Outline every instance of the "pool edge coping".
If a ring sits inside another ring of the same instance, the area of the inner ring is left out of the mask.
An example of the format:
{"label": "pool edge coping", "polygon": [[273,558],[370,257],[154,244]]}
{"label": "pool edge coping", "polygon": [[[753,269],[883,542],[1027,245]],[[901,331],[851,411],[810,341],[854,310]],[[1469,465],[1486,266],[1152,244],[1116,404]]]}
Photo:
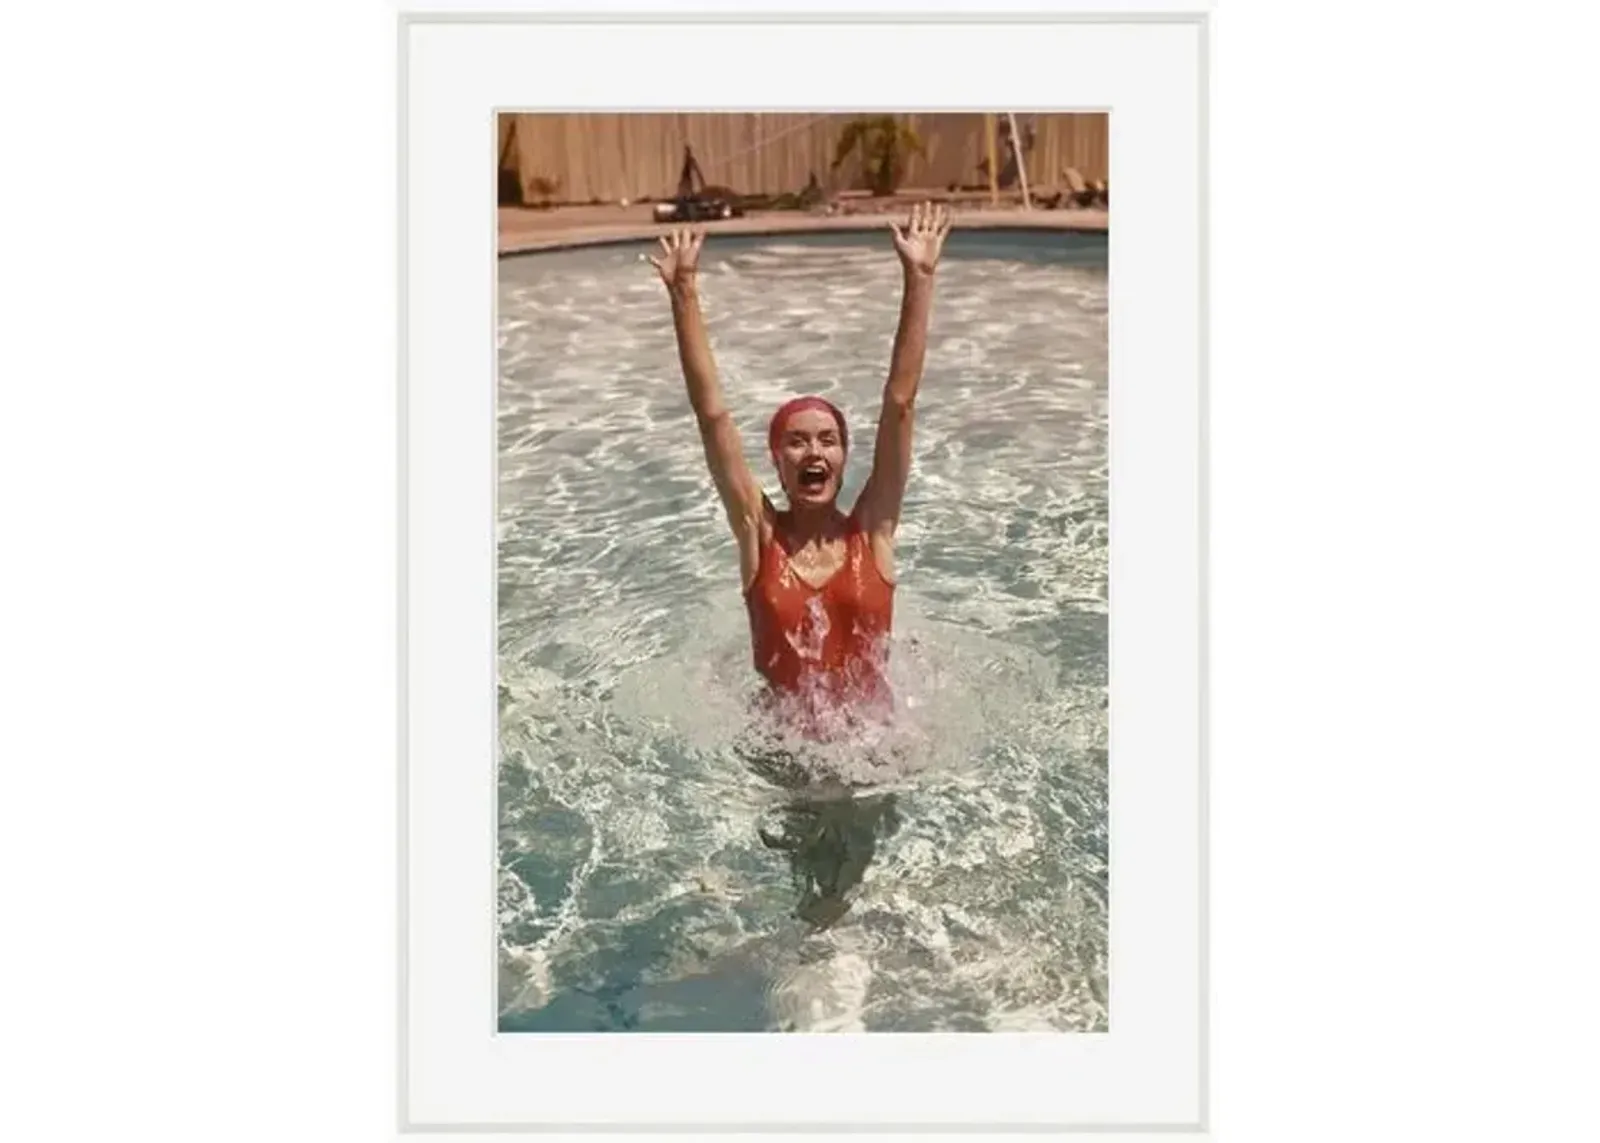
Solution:
{"label": "pool edge coping", "polygon": [[[566,232],[556,237],[507,242],[498,239],[497,260],[517,256],[586,248],[634,244],[658,238],[673,228],[671,224],[655,223],[600,231],[596,233]],[[887,230],[891,216],[870,216],[866,218],[843,220],[811,220],[808,224],[756,226],[723,231],[708,230],[708,236],[719,234],[731,238],[754,238],[796,235],[869,233]],[[1040,220],[1009,217],[987,218],[973,226],[974,218],[966,219],[966,227],[960,227],[961,220],[958,215],[958,227],[971,230],[1109,236],[1109,221],[1074,220],[1072,224],[1048,224]]]}

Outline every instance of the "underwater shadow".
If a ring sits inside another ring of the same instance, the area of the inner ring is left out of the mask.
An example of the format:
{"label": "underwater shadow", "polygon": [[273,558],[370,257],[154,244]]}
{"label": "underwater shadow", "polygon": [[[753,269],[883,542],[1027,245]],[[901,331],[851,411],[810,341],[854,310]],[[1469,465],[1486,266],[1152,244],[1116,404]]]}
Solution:
{"label": "underwater shadow", "polygon": [[800,897],[794,915],[817,931],[832,927],[847,913],[882,840],[894,835],[902,823],[896,794],[865,792],[859,787],[835,781],[818,782],[798,760],[782,751],[745,752],[744,761],[758,776],[789,793],[778,808],[776,828],[758,827],[759,840],[769,849],[786,855]]}
{"label": "underwater shadow", "polygon": [[757,830],[767,848],[786,853],[801,897],[794,915],[819,931],[837,923],[850,909],[854,895],[876,853],[879,840],[893,835],[901,825],[895,794],[881,794],[791,801],[782,806],[780,831]]}

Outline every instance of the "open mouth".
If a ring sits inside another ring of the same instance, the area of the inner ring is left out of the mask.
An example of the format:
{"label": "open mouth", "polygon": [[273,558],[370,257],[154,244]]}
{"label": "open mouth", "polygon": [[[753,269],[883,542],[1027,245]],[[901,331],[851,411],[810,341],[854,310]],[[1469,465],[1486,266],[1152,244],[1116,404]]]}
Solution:
{"label": "open mouth", "polygon": [[818,490],[824,487],[828,478],[828,470],[826,465],[821,463],[815,463],[804,466],[800,471],[798,477],[799,483],[802,488],[811,491]]}

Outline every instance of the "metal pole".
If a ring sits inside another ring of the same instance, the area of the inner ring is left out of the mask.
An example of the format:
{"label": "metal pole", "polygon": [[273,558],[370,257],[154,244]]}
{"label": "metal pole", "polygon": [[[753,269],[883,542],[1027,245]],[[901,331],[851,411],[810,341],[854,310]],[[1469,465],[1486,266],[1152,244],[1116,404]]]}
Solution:
{"label": "metal pole", "polygon": [[1007,115],[1010,126],[1012,143],[1017,159],[1019,176],[1025,209],[1031,209],[1031,200],[1025,168],[1024,153],[1024,142],[1018,128],[1014,113],[1008,111]]}
{"label": "metal pole", "polygon": [[996,133],[996,118],[994,113],[985,113],[985,125],[988,165],[988,170],[991,198],[991,206],[998,206],[999,197],[998,186],[998,167]]}

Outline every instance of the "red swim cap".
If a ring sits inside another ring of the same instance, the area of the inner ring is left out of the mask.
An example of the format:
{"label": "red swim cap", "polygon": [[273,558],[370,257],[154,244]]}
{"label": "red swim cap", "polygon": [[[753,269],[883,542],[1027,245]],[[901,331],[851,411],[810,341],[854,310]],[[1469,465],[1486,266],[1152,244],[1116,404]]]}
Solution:
{"label": "red swim cap", "polygon": [[773,416],[769,425],[769,450],[776,455],[780,438],[788,419],[795,414],[810,409],[826,411],[833,417],[839,429],[842,448],[847,452],[849,445],[848,428],[843,414],[837,407],[824,398],[816,396],[803,396],[789,401],[780,406]]}

